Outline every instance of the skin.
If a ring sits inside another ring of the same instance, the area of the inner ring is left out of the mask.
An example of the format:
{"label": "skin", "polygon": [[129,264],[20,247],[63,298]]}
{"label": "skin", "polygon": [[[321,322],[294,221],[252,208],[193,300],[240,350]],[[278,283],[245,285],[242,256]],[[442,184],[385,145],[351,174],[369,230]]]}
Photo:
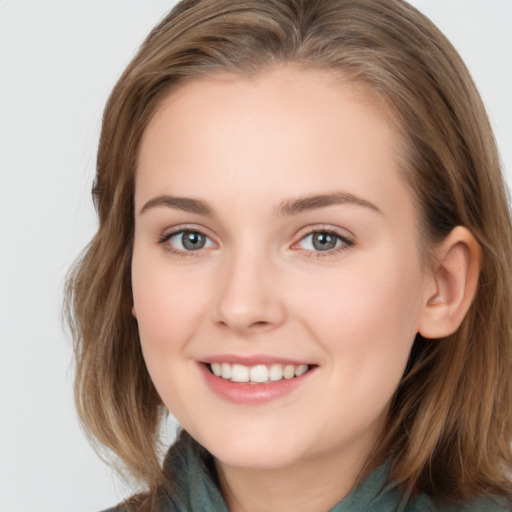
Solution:
{"label": "skin", "polygon": [[[417,332],[430,329],[447,302],[440,292],[455,297],[455,273],[425,271],[418,245],[417,217],[412,198],[398,171],[399,138],[385,114],[357,85],[336,82],[332,74],[281,67],[248,79],[227,76],[190,82],[172,93],[150,122],[143,137],[136,178],[136,214],[132,274],[134,309],[147,368],[163,401],[185,429],[214,455],[222,491],[232,512],[259,510],[321,511],[329,509],[350,492],[381,433],[392,397],[402,376]],[[206,383],[198,363],[220,354],[294,359],[315,366],[300,385],[282,397],[260,404],[237,404],[216,395]],[[463,260],[469,262],[463,231],[442,249],[464,280]],[[282,212],[294,199],[339,193],[334,204]],[[202,249],[185,251],[180,236],[167,237],[184,229],[201,232],[209,238]],[[316,251],[309,234],[327,229],[335,233],[336,249]],[[182,202],[161,201],[162,196],[199,199],[210,211],[184,211]],[[451,311],[454,326],[460,318]]]}

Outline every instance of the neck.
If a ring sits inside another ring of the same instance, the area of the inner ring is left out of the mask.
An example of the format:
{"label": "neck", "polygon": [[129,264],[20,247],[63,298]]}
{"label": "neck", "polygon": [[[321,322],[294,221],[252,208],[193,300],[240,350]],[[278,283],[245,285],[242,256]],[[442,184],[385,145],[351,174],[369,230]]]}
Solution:
{"label": "neck", "polygon": [[272,469],[260,469],[233,467],[216,460],[216,467],[222,494],[231,512],[267,512],[278,510],[284,512],[308,512],[329,510],[350,493],[364,475],[366,458],[356,456],[340,458],[334,454],[328,457],[322,455],[321,459],[312,458],[289,466]]}

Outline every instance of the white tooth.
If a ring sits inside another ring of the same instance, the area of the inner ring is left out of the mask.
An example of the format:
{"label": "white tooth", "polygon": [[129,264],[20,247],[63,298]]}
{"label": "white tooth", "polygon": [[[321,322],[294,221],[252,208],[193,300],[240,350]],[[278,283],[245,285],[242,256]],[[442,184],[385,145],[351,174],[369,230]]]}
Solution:
{"label": "white tooth", "polygon": [[299,377],[300,376],[304,374],[308,369],[308,365],[304,364],[299,366],[295,369],[295,376]]}
{"label": "white tooth", "polygon": [[273,364],[270,366],[269,373],[269,380],[272,381],[278,381],[282,379],[283,377],[283,369],[281,364]]}
{"label": "white tooth", "polygon": [[284,368],[283,375],[285,379],[290,379],[294,377],[295,375],[295,367],[292,365],[288,365]]}
{"label": "white tooth", "polygon": [[226,379],[230,379],[231,377],[232,372],[231,365],[228,363],[222,363],[221,366],[221,374],[222,378]]}
{"label": "white tooth", "polygon": [[268,369],[266,365],[257,365],[250,368],[249,374],[251,382],[259,383],[263,383],[268,381],[269,373]]}
{"label": "white tooth", "polygon": [[210,365],[212,371],[215,376],[220,377],[222,374],[221,366],[220,363],[215,362]]}
{"label": "white tooth", "polygon": [[231,368],[231,380],[234,382],[241,382],[241,383],[250,381],[249,380],[249,368],[246,366],[241,365],[237,364],[233,364]]}

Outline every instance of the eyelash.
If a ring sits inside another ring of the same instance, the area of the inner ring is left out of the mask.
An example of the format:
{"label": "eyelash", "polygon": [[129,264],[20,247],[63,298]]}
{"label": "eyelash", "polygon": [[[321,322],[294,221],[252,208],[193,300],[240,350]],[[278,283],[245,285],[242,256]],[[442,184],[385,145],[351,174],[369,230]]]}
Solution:
{"label": "eyelash", "polygon": [[[354,240],[343,235],[333,229],[327,228],[322,228],[318,229],[313,229],[304,234],[292,247],[294,247],[304,240],[317,234],[325,234],[335,237],[341,244],[337,247],[325,251],[307,250],[303,250],[308,257],[326,257],[338,255],[339,253],[348,249],[354,245]],[[178,249],[167,243],[172,238],[178,235],[188,233],[194,233],[202,236],[211,241],[211,238],[199,229],[185,228],[184,228],[164,234],[158,239],[158,243],[164,246],[164,250],[182,258],[193,257],[195,252],[200,252],[202,248],[195,250],[184,250]]]}
{"label": "eyelash", "polygon": [[317,234],[324,234],[332,236],[341,242],[339,246],[329,250],[324,251],[310,250],[305,250],[305,254],[309,257],[319,258],[322,257],[330,257],[339,255],[342,252],[348,249],[354,245],[354,240],[343,235],[331,228],[322,228],[309,231],[301,237],[299,241],[294,244],[294,247],[309,237],[311,237]]}
{"label": "eyelash", "polygon": [[164,234],[157,240],[159,244],[163,245],[165,251],[177,256],[184,258],[190,257],[194,257],[194,253],[198,252],[202,249],[192,250],[184,250],[178,249],[167,242],[172,238],[178,235],[182,235],[186,233],[193,233],[198,234],[202,236],[211,241],[211,238],[199,229],[193,228],[183,228]]}

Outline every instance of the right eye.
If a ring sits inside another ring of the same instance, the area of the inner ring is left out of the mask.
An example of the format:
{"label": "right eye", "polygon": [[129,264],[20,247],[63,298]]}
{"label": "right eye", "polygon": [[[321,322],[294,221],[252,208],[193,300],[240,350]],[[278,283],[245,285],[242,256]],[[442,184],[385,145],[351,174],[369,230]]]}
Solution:
{"label": "right eye", "polygon": [[195,230],[182,230],[164,236],[160,242],[168,247],[171,252],[182,253],[187,253],[215,246],[212,240],[202,232]]}

